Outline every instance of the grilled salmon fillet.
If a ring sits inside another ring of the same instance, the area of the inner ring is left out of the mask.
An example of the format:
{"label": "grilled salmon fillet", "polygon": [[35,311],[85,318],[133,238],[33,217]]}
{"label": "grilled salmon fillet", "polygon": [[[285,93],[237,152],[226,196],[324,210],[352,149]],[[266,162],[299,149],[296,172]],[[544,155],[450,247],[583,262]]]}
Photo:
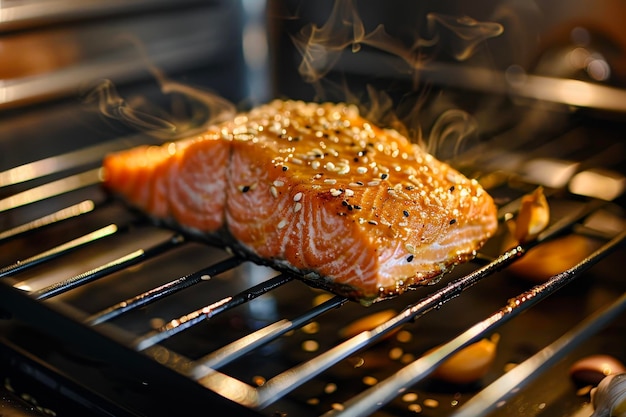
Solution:
{"label": "grilled salmon fillet", "polygon": [[236,116],[233,120],[209,127],[202,135],[157,146],[143,146],[109,155],[104,158],[104,186],[152,217],[192,232],[221,237],[225,242],[234,242],[245,253],[278,267],[294,270],[313,284],[366,303],[398,294],[412,286],[425,283],[461,262],[469,260],[497,228],[496,208],[492,199],[476,181],[467,178],[446,164],[439,161],[396,131],[377,127],[361,117],[355,106],[327,103],[321,104],[277,100]]}

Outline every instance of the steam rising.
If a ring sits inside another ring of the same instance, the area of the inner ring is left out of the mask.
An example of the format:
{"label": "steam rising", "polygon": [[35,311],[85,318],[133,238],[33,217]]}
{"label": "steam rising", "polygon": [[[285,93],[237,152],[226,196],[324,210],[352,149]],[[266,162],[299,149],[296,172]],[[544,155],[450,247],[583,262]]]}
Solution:
{"label": "steam rising", "polygon": [[[368,33],[353,0],[337,0],[329,17],[323,25],[308,24],[291,38],[302,58],[298,70],[303,80],[313,85],[320,96],[327,92],[321,87],[321,82],[330,82],[325,77],[334,69],[345,51],[360,52],[364,44],[401,59],[406,67],[398,70],[412,75],[415,88],[423,71],[433,71],[431,64],[435,54],[442,53],[461,63],[472,57],[484,41],[503,34],[503,27],[500,23],[478,21],[468,16],[457,17],[435,13],[426,14],[426,33],[420,34],[415,31],[412,39],[401,40],[389,34],[381,23]],[[425,146],[431,152],[441,153],[447,157],[452,157],[461,150],[462,142],[475,135],[478,129],[477,121],[465,111],[455,108],[443,109],[431,128]],[[368,86],[367,91],[370,101],[369,108],[364,110],[364,114],[375,122],[396,128],[417,142],[422,142],[419,114],[426,101],[424,96],[418,96],[413,108],[395,109],[393,100],[385,93]],[[363,100],[354,96],[344,88],[347,101],[362,105]],[[422,94],[428,93],[428,88],[422,88]],[[405,114],[401,116],[399,110],[403,110]]]}
{"label": "steam rising", "polygon": [[104,80],[86,95],[85,99],[86,103],[97,102],[98,111],[103,115],[110,118],[124,121],[130,125],[140,129],[162,134],[172,134],[176,132],[176,125],[164,119],[143,111],[137,109],[128,104],[118,93],[113,83],[109,80]]}
{"label": "steam rising", "polygon": [[146,66],[160,86],[161,91],[165,97],[163,101],[169,101],[170,109],[165,109],[143,97],[136,97],[126,100],[119,95],[115,86],[111,80],[103,80],[85,94],[85,102],[90,103],[96,103],[99,111],[104,116],[121,121],[137,129],[162,139],[169,140],[206,126],[232,118],[236,113],[235,105],[226,99],[209,91],[170,80],[159,68],[152,63],[142,43],[137,39],[129,35],[120,36],[121,40],[132,43],[136,51],[143,59]]}

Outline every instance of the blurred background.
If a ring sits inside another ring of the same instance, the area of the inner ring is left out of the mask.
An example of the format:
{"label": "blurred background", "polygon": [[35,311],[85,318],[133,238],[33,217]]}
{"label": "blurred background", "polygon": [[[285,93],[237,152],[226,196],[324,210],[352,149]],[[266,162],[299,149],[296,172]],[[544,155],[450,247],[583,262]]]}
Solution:
{"label": "blurred background", "polygon": [[[200,124],[205,114],[199,111],[188,91],[176,99],[164,92],[167,82],[183,83],[201,94],[217,94],[243,109],[275,97],[356,101],[377,110],[372,116],[384,119],[385,100],[391,100],[396,116],[413,132],[429,132],[437,119],[446,109],[457,108],[469,114],[484,135],[519,122],[522,112],[502,112],[505,107],[538,100],[604,112],[620,118],[626,108],[619,91],[587,88],[593,86],[623,87],[626,82],[626,33],[622,27],[626,17],[626,8],[620,0],[533,1],[491,0],[478,4],[459,1],[397,1],[391,6],[385,1],[349,2],[284,0],[196,1],[133,0],[129,1],[3,0],[0,7],[0,139],[12,152],[0,155],[0,167],[17,165],[37,157],[37,149],[17,149],[15,141],[33,143],[45,133],[44,143],[54,141],[57,150],[104,139],[110,133],[117,137],[127,126],[110,118],[103,128],[100,113],[115,112],[121,98],[126,106],[180,124],[191,119]],[[116,92],[103,111],[102,103],[88,94],[108,79]],[[586,84],[573,86],[540,77],[583,80]]]}

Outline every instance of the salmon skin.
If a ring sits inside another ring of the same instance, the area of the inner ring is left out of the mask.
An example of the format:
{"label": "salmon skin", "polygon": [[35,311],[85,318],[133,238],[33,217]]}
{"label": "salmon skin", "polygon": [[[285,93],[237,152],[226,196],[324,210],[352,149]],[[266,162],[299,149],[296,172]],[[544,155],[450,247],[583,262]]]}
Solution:
{"label": "salmon skin", "polygon": [[366,304],[399,294],[409,288],[426,283],[455,265],[471,259],[482,245],[497,229],[496,208],[492,199],[476,181],[467,178],[448,165],[439,161],[396,131],[377,127],[360,116],[354,105],[276,100],[226,122],[210,127],[201,135],[157,146],[144,146],[108,155],[104,160],[104,186],[151,217],[183,229],[232,243],[243,253],[279,268],[296,271],[305,281]]}

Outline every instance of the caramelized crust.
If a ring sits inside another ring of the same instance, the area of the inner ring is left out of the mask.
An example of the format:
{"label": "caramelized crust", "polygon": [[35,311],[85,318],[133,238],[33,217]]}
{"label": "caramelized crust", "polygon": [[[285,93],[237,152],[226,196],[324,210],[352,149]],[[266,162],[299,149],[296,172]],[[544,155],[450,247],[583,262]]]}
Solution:
{"label": "caramelized crust", "polygon": [[496,208],[491,198],[478,184],[428,154],[395,131],[380,129],[359,116],[356,107],[339,104],[317,104],[292,101],[274,101],[208,130],[205,135],[156,148],[140,148],[108,156],[105,160],[105,185],[151,215],[203,233],[219,233],[237,241],[246,252],[282,267],[293,269],[314,278],[318,284],[355,299],[368,301],[400,293],[410,286],[421,283],[474,256],[475,252],[497,229]]}

